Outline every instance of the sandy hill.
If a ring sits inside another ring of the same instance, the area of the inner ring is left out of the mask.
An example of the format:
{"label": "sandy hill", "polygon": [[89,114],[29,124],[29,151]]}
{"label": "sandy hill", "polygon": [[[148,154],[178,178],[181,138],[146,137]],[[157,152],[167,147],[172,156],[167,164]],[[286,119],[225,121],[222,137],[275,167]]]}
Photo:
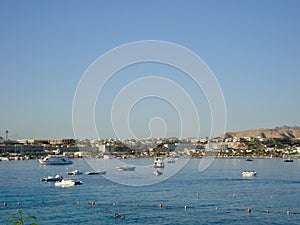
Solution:
{"label": "sandy hill", "polygon": [[283,127],[269,128],[265,128],[249,130],[242,131],[236,132],[229,132],[225,133],[225,137],[235,137],[233,136],[240,137],[257,137],[259,136],[265,138],[290,138],[288,139],[300,138],[300,127],[298,126],[291,127],[287,126],[281,126]]}

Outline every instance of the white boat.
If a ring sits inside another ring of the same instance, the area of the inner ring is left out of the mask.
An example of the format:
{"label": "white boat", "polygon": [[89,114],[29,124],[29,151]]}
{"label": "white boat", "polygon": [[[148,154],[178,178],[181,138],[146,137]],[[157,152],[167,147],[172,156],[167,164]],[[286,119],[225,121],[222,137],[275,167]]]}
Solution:
{"label": "white boat", "polygon": [[156,157],[154,161],[154,168],[164,168],[164,163],[163,158],[159,157]]}
{"label": "white boat", "polygon": [[71,171],[67,172],[67,175],[78,175],[83,173],[78,170],[73,170],[75,171]]}
{"label": "white boat", "polygon": [[120,171],[134,171],[135,169],[135,167],[127,166],[120,166],[122,167],[117,167],[117,170]]}
{"label": "white boat", "polygon": [[163,174],[164,173],[158,170],[155,170],[154,173],[155,176],[158,176]]}
{"label": "white boat", "polygon": [[4,161],[5,162],[9,161],[9,158],[7,157],[0,157],[0,161]]}
{"label": "white boat", "polygon": [[42,181],[51,182],[61,181],[63,178],[62,176],[58,175],[54,176],[50,176],[42,178],[41,179]]}
{"label": "white boat", "polygon": [[242,176],[248,177],[252,176],[256,176],[257,173],[254,171],[243,171],[242,174]]}
{"label": "white boat", "polygon": [[48,155],[47,157],[40,159],[39,160],[40,164],[43,165],[63,165],[72,164],[73,162],[69,159],[66,157],[62,155]]}
{"label": "white boat", "polygon": [[88,175],[105,175],[106,173],[106,171],[89,171],[84,174]]}
{"label": "white boat", "polygon": [[77,185],[81,185],[84,183],[81,181],[69,179],[63,179],[60,181],[55,182],[55,186],[60,187],[71,187]]}
{"label": "white boat", "polygon": [[109,154],[103,154],[103,158],[106,160],[115,158],[112,156],[114,155]]}

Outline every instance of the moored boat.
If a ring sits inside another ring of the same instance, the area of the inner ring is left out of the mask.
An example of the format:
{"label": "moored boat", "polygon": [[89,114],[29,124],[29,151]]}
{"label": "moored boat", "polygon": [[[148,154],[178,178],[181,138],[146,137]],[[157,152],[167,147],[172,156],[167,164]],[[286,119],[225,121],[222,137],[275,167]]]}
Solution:
{"label": "moored boat", "polygon": [[159,157],[156,157],[154,161],[154,168],[164,168],[164,163],[163,158]]}
{"label": "moored boat", "polygon": [[251,176],[256,176],[257,173],[254,171],[243,171],[242,174],[242,176],[250,177]]}
{"label": "moored boat", "polygon": [[72,171],[67,172],[67,175],[78,175],[83,173],[78,170],[74,170]]}
{"label": "moored boat", "polygon": [[135,167],[133,166],[120,166],[122,167],[117,167],[117,170],[120,171],[134,171],[135,169]]}
{"label": "moored boat", "polygon": [[293,159],[287,158],[289,159],[284,159],[283,162],[293,162]]}
{"label": "moored boat", "polygon": [[113,155],[109,154],[103,154],[103,158],[107,160],[109,159],[113,159],[114,158]]}
{"label": "moored boat", "polygon": [[158,170],[155,170],[154,173],[155,176],[158,176],[163,174],[164,173]]}
{"label": "moored boat", "polygon": [[106,173],[106,171],[89,171],[84,174],[88,175],[105,175]]}
{"label": "moored boat", "polygon": [[72,164],[73,162],[68,158],[62,155],[48,155],[47,157],[40,159],[39,160],[40,164],[43,165],[63,165]]}
{"label": "moored boat", "polygon": [[58,175],[54,176],[49,176],[42,178],[41,177],[41,181],[52,182],[60,181],[64,178],[62,176]]}
{"label": "moored boat", "polygon": [[9,161],[9,158],[7,157],[0,157],[0,161],[7,162]]}
{"label": "moored boat", "polygon": [[60,187],[71,187],[77,185],[82,185],[83,183],[82,181],[70,179],[63,179],[60,181],[55,182],[55,186]]}

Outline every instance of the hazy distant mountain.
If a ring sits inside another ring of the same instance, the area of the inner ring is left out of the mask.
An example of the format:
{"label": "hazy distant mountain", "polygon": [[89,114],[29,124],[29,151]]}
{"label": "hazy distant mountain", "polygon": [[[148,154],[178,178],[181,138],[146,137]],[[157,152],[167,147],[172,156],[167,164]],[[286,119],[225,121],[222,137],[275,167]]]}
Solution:
{"label": "hazy distant mountain", "polygon": [[268,128],[264,128],[249,130],[242,131],[236,132],[227,132],[225,133],[225,137],[235,137],[233,136],[240,137],[254,137],[273,138],[287,138],[289,139],[300,138],[300,127],[298,126],[292,126],[294,127],[286,126],[280,126],[282,127]]}

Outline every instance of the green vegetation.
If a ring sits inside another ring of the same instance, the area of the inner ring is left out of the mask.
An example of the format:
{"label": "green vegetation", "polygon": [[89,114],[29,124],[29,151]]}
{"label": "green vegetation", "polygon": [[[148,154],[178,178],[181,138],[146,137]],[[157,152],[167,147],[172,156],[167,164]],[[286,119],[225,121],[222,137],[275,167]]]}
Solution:
{"label": "green vegetation", "polygon": [[24,217],[23,214],[22,210],[18,210],[17,215],[18,216],[10,216],[7,218],[7,222],[10,223],[12,222],[12,225],[23,225],[27,224],[25,222],[29,220],[33,220],[35,221],[29,224],[32,225],[38,225],[36,221],[38,219],[34,216],[30,215]]}

